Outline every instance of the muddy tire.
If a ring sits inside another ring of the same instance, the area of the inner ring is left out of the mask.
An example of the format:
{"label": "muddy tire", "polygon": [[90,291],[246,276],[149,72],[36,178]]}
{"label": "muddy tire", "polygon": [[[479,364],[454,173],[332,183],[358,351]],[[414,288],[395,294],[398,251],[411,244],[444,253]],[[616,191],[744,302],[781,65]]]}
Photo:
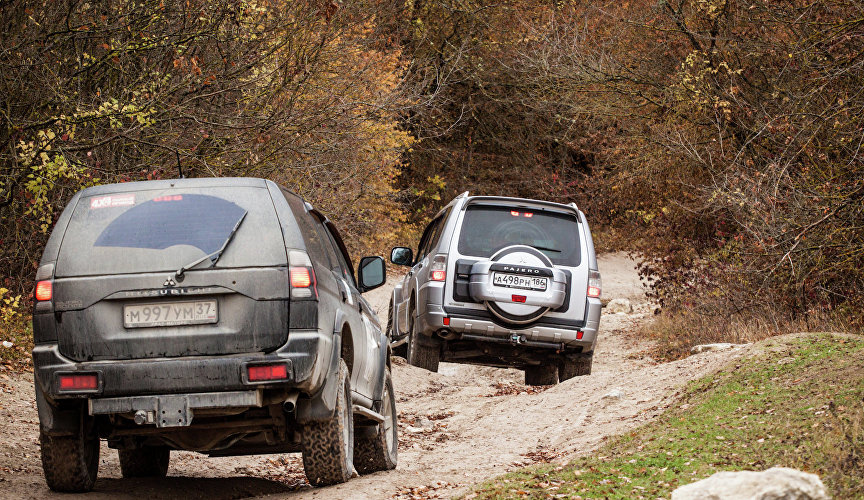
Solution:
{"label": "muddy tire", "polygon": [[385,417],[384,421],[377,426],[376,432],[366,437],[355,437],[354,459],[355,465],[360,475],[380,471],[393,469],[397,466],[398,427],[395,400],[390,373],[388,369],[386,376],[380,414]]}
{"label": "muddy tire", "polygon": [[76,436],[50,436],[40,432],[41,452],[42,464],[46,482],[50,489],[60,492],[88,492],[92,489],[97,477],[99,461],[99,441],[98,437],[82,431]]}
{"label": "muddy tire", "polygon": [[324,486],[346,482],[355,474],[353,462],[354,440],[353,418],[350,389],[350,377],[345,360],[340,360],[338,379],[339,390],[334,415],[322,422],[312,422],[304,426],[301,440],[302,456],[305,474],[311,485]]}
{"label": "muddy tire", "polygon": [[571,359],[566,359],[560,362],[559,367],[559,378],[561,382],[571,379],[578,376],[583,376],[591,374],[593,359],[593,355]]}
{"label": "muddy tire", "polygon": [[167,473],[170,457],[170,449],[167,447],[145,447],[136,449],[122,449],[118,450],[118,454],[122,476],[125,478],[142,477],[165,477]]}
{"label": "muddy tire", "polygon": [[534,386],[553,385],[558,383],[558,367],[552,363],[548,365],[530,366],[525,367],[525,384]]}
{"label": "muddy tire", "polygon": [[438,370],[440,359],[440,346],[437,340],[433,338],[424,336],[416,330],[414,315],[415,311],[413,305],[409,311],[409,332],[407,345],[408,363],[414,366],[425,369],[436,374]]}
{"label": "muddy tire", "polygon": [[400,357],[407,360],[408,356],[408,343],[406,342],[396,347],[392,348],[392,355]]}

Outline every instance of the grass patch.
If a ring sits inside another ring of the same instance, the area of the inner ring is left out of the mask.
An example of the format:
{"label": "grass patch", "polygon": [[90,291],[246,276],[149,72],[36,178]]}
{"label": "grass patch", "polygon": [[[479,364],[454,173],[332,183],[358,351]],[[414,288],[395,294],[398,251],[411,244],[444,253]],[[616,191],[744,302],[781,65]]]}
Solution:
{"label": "grass patch", "polygon": [[567,465],[546,465],[522,469],[487,482],[465,497],[478,499],[523,498],[602,498],[617,499],[670,497],[674,489],[724,470],[762,470],[775,466],[791,467],[819,474],[834,498],[862,498],[864,492],[864,339],[830,334],[811,334],[804,336],[775,338],[764,342],[757,353],[718,373],[690,383],[679,404],[655,421],[629,434],[617,437],[597,451],[594,456],[579,458]]}

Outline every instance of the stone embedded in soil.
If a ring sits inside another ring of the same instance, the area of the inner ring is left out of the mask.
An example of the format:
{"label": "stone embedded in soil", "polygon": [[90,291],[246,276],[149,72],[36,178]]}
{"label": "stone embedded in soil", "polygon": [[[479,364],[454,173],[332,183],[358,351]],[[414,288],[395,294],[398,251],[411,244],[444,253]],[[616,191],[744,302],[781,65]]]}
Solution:
{"label": "stone embedded in soil", "polygon": [[603,396],[602,395],[602,399],[608,399],[617,400],[622,398],[623,394],[620,390],[616,389],[611,391]]}
{"label": "stone embedded in soil", "polygon": [[679,487],[671,495],[672,500],[738,500],[761,499],[794,500],[828,500],[828,496],[819,476],[789,468],[774,467],[763,472],[747,471],[727,471],[719,472],[705,479]]}
{"label": "stone embedded in soil", "polygon": [[691,353],[699,353],[709,351],[717,351],[730,349],[734,348],[738,344],[728,343],[715,343],[711,344],[707,344],[697,345],[691,348]]}
{"label": "stone embedded in soil", "polygon": [[631,303],[629,299],[623,298],[617,298],[610,301],[606,306],[606,312],[610,314],[628,314],[633,312],[633,308]]}

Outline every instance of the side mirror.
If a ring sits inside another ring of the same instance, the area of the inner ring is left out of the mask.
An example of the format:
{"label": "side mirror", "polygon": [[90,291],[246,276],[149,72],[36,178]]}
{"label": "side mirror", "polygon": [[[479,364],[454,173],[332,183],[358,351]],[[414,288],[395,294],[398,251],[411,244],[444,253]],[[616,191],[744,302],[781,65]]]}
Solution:
{"label": "side mirror", "polygon": [[358,279],[360,283],[360,289],[361,293],[377,288],[384,284],[386,280],[386,269],[384,259],[380,257],[375,256],[373,257],[363,257],[360,261],[358,271]]}
{"label": "side mirror", "polygon": [[404,247],[394,247],[391,252],[390,260],[394,264],[404,266],[411,266],[413,263],[413,252],[410,248]]}

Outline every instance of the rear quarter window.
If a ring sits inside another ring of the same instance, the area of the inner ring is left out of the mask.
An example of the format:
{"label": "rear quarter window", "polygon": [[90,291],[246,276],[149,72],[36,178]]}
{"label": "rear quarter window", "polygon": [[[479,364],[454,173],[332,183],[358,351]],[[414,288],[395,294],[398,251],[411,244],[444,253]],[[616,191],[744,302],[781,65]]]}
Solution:
{"label": "rear quarter window", "polygon": [[[221,248],[235,226],[240,223],[233,239],[215,266],[219,268],[254,267],[285,265],[287,261],[282,233],[269,193],[264,187],[227,187],[177,188],[82,196],[74,210],[61,244],[56,271],[58,277],[173,271]],[[206,268],[209,264],[205,262],[196,268]]]}
{"label": "rear quarter window", "polygon": [[578,221],[575,215],[571,216],[566,214],[535,209],[499,207],[475,205],[467,207],[463,218],[457,248],[461,255],[488,258],[501,249],[513,245],[526,245],[536,248],[550,258],[555,265],[576,267],[580,264],[581,254]]}

